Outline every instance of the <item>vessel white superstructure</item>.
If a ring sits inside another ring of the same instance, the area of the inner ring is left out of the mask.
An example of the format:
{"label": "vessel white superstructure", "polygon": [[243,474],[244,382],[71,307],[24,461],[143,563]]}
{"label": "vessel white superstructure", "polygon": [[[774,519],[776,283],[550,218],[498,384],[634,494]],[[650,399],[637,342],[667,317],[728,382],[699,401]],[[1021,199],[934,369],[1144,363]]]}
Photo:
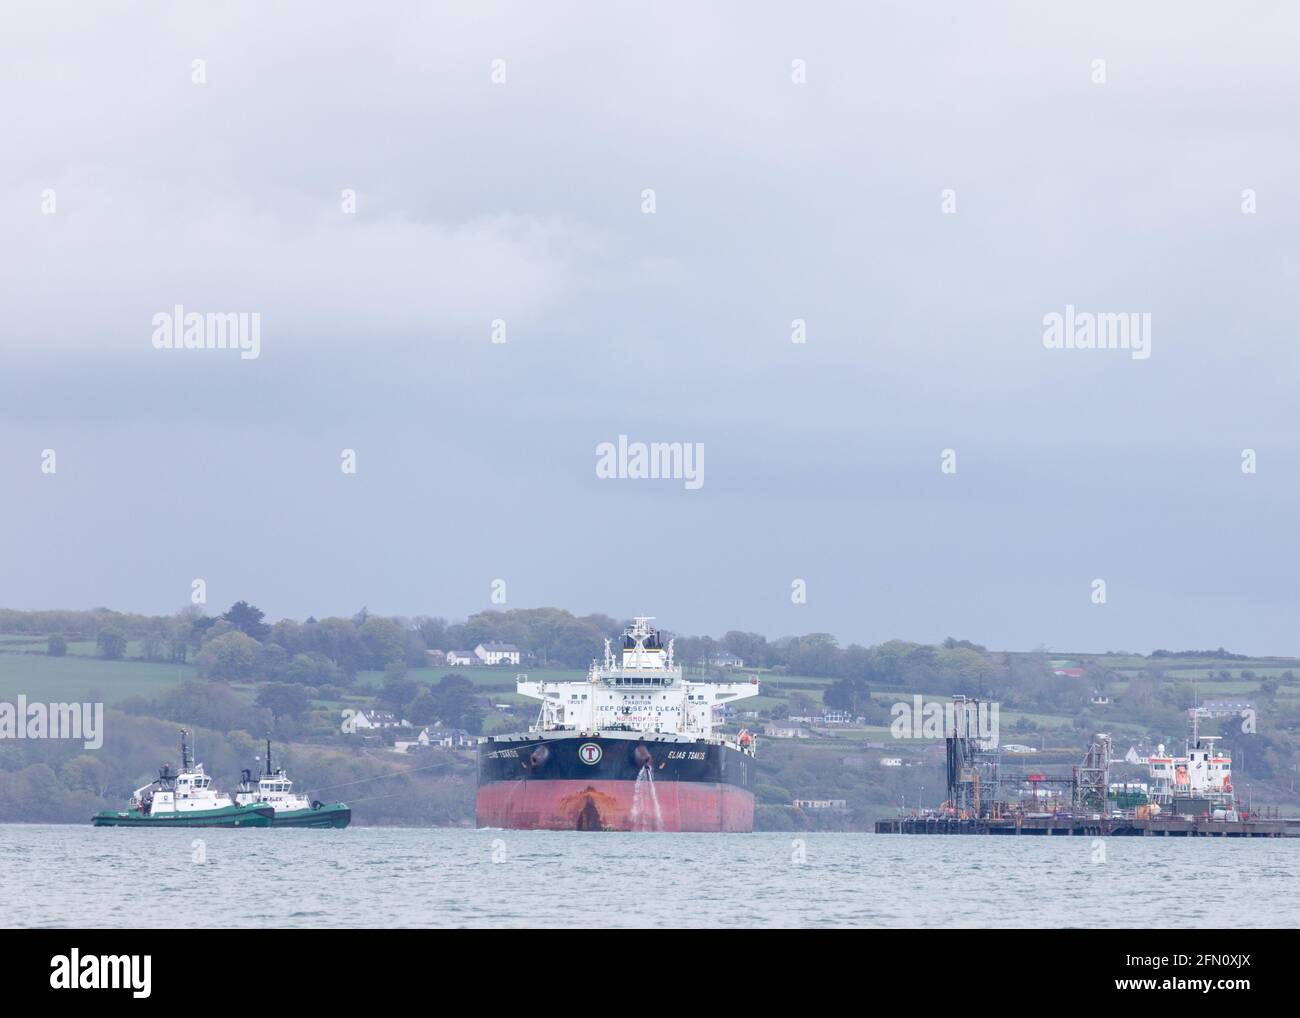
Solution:
{"label": "vessel white superstructure", "polygon": [[159,778],[134,791],[131,806],[149,815],[180,814],[226,809],[234,805],[230,796],[212,787],[212,779],[205,775],[203,763],[193,762],[187,740],[188,730],[181,729],[182,764],[179,773],[173,774],[168,766],[163,767]]}
{"label": "vessel white superstructure", "polygon": [[758,678],[730,682],[696,681],[685,678],[681,666],[674,662],[673,640],[664,647],[657,631],[650,627],[651,617],[641,616],[625,630],[621,657],[617,659],[607,638],[603,662],[593,662],[586,680],[555,682],[518,677],[517,693],[541,701],[541,710],[534,731],[627,731],[712,738],[718,722],[715,712],[726,705],[759,694]]}
{"label": "vessel white superstructure", "polygon": [[1220,808],[1232,808],[1235,802],[1231,771],[1231,756],[1217,745],[1221,737],[1200,735],[1199,719],[1207,714],[1198,706],[1188,710],[1192,735],[1182,757],[1167,753],[1164,745],[1158,746],[1156,752],[1148,758],[1152,802],[1166,806],[1179,799],[1203,799]]}

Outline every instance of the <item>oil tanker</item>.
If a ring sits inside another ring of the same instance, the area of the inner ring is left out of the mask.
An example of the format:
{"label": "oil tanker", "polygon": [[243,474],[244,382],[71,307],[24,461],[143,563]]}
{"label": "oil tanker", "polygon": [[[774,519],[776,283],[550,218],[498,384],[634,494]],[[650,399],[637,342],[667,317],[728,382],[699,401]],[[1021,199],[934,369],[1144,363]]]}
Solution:
{"label": "oil tanker", "polygon": [[517,693],[541,702],[537,721],[525,732],[489,736],[478,744],[477,825],[481,828],[610,831],[751,832],[754,812],[755,738],[744,730],[732,738],[716,732],[716,708],[758,694],[757,678],[734,682],[700,682],[686,679],[673,658],[673,641],[664,644],[650,617],[637,617],[624,633],[621,657],[617,659],[607,638],[603,662],[594,662],[585,681],[549,682],[517,678]]}

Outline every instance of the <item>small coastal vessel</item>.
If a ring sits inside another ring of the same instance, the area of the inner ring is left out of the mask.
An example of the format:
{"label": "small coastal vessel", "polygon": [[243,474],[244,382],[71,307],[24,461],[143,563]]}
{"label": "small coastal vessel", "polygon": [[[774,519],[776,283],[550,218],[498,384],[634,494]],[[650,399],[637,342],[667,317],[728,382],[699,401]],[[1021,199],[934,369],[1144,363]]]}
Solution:
{"label": "small coastal vessel", "polygon": [[1231,756],[1226,748],[1217,746],[1222,737],[1200,735],[1200,718],[1214,716],[1199,705],[1188,710],[1191,738],[1187,741],[1184,755],[1177,756],[1167,752],[1162,743],[1147,760],[1150,778],[1149,801],[1154,812],[1169,811],[1182,816],[1209,816],[1214,819],[1236,821],[1246,812],[1239,810],[1231,775]]}
{"label": "small coastal vessel", "polygon": [[275,810],[263,804],[237,805],[230,796],[213,789],[201,763],[192,762],[187,739],[189,732],[181,729],[182,764],[178,773],[173,773],[169,765],[163,765],[158,778],[136,790],[127,810],[101,812],[92,818],[93,825],[99,827],[266,827],[271,825]]}
{"label": "small coastal vessel", "polygon": [[261,805],[271,807],[274,815],[273,827],[322,827],[345,828],[351,821],[351,808],[342,802],[326,804],[293,792],[293,783],[282,768],[273,768],[271,743],[268,738],[263,771],[255,782],[250,769],[242,770],[242,779],[235,796],[235,803],[245,806]]}

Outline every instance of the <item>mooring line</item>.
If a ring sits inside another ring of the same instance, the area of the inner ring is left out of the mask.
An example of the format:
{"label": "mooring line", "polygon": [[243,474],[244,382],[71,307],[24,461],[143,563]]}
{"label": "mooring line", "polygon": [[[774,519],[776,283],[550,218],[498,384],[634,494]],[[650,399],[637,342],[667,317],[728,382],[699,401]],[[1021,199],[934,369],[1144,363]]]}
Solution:
{"label": "mooring line", "polygon": [[349,799],[345,805],[349,807],[357,804],[375,800],[395,797],[407,794],[406,792],[399,792],[397,793],[390,793],[383,795],[366,797],[359,799]]}
{"label": "mooring line", "polygon": [[358,779],[351,781],[322,786],[308,786],[304,791],[317,792],[329,789],[344,787],[371,781],[401,776],[421,771],[433,769],[442,769],[447,767],[447,763],[441,763],[410,768],[404,770]]}

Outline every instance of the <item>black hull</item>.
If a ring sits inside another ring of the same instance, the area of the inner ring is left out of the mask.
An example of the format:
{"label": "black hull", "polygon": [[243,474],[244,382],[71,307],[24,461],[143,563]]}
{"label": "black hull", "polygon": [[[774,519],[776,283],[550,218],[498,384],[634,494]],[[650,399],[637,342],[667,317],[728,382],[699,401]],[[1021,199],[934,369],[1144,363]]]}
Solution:
{"label": "black hull", "polygon": [[550,738],[523,735],[488,737],[478,745],[478,782],[480,787],[490,782],[551,780],[582,781],[636,781],[648,764],[656,783],[689,782],[730,785],[752,792],[755,769],[754,758],[732,747],[713,743],[657,740],[652,737],[631,739],[605,735]]}

